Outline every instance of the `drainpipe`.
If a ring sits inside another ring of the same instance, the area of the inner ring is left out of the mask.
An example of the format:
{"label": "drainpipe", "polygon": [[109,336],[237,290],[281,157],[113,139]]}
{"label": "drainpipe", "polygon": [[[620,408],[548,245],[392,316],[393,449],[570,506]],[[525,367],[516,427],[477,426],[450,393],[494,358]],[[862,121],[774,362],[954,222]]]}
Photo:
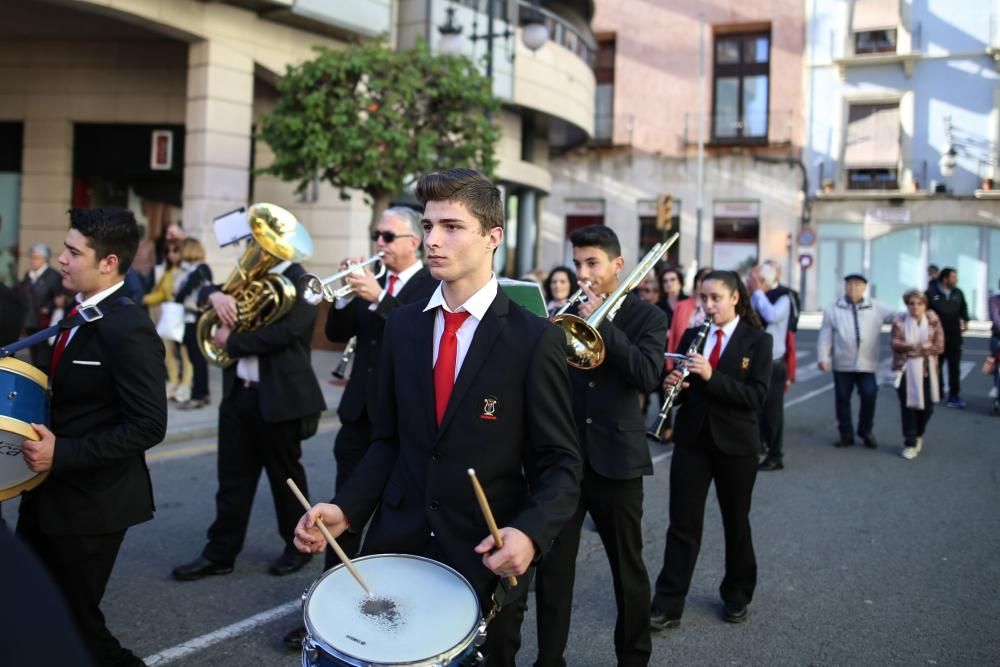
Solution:
{"label": "drainpipe", "polygon": [[[771,164],[784,164],[790,167],[798,167],[801,173],[801,186],[802,204],[799,231],[811,225],[811,199],[809,193],[808,173],[805,165],[801,159],[793,157],[774,157],[753,155],[751,159],[755,162]],[[806,300],[806,272],[800,268],[800,299],[803,304]],[[789,274],[793,267],[789,266]]]}

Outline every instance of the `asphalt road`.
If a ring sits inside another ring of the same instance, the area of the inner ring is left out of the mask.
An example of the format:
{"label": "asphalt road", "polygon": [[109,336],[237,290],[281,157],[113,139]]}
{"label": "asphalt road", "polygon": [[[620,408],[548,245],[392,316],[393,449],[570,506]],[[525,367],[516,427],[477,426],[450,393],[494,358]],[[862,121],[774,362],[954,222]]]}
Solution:
{"label": "asphalt road", "polygon": [[[814,372],[815,332],[800,333],[800,363],[804,377],[786,396],[786,470],[758,476],[752,518],[760,580],[748,623],[737,626],[722,623],[717,592],[723,569],[722,525],[714,498],[709,500],[703,547],[681,629],[654,635],[654,665],[1000,665],[1000,420],[989,415],[988,382],[977,370],[989,341],[971,338],[966,344],[965,411],[937,408],[928,430],[924,452],[915,462],[900,459],[899,405],[891,387],[881,388],[875,430],[881,448],[836,450],[831,377]],[[170,568],[198,555],[214,511],[215,475],[214,439],[160,445],[149,455],[158,508],[156,519],[129,531],[103,604],[110,628],[126,646],[162,665],[294,665],[300,658],[283,650],[280,639],[301,617],[298,597],[322,571],[319,558],[298,574],[276,579],[266,573],[267,563],[281,551],[266,480],[260,486],[247,540],[234,574],[183,584],[169,579]],[[580,549],[568,665],[605,667],[614,664],[612,637],[615,609],[607,561],[596,534],[586,532]],[[670,448],[652,444],[657,473],[646,480],[644,557],[653,579],[661,566],[666,522]],[[333,489],[332,441],[338,423],[330,418],[303,448],[312,499],[329,498]],[[531,665],[535,654],[534,615],[528,612],[520,664]],[[4,504],[7,519],[16,515],[15,504]]]}

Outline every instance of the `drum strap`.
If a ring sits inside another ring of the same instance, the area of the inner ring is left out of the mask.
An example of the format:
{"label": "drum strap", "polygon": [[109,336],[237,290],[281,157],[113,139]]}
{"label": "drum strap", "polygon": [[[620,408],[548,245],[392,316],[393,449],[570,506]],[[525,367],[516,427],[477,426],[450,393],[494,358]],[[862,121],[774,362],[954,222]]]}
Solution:
{"label": "drum strap", "polygon": [[[35,333],[25,338],[0,348],[0,359],[12,356],[18,351],[42,342],[64,330],[88,324],[102,318],[104,314],[98,309],[96,314],[78,314],[62,320],[57,324]],[[135,303],[130,297],[121,297],[114,301],[114,305],[123,306]]]}

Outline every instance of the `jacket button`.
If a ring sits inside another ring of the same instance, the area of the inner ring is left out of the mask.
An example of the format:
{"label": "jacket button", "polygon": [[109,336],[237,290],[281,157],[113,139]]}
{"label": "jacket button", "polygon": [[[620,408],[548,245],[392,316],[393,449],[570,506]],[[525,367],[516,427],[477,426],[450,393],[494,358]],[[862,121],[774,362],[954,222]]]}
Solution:
{"label": "jacket button", "polygon": [[436,500],[431,500],[428,506],[430,510],[436,510],[440,508],[440,502]]}
{"label": "jacket button", "polygon": [[432,462],[439,462],[441,458],[439,454],[435,452],[435,453],[432,454],[431,459]]}
{"label": "jacket button", "polygon": [[368,367],[368,372],[370,373],[374,371],[373,367]]}
{"label": "jacket button", "polygon": [[585,420],[587,425],[592,424],[592,419],[590,418],[588,418]]}
{"label": "jacket button", "polygon": [[593,388],[597,385],[596,384],[594,381],[589,381],[588,383],[588,387]]}

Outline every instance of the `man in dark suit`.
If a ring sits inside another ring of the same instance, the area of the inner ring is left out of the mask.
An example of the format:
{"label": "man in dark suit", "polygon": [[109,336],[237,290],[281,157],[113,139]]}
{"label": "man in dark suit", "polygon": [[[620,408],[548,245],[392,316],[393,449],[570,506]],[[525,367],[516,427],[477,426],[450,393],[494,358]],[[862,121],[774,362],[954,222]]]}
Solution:
{"label": "man in dark suit", "polygon": [[[724,620],[735,624],[745,621],[756,584],[757,570],[751,535],[749,514],[760,449],[759,415],[767,396],[772,373],[772,341],[752,306],[747,291],[738,275],[730,271],[713,271],[704,278],[699,296],[707,315],[714,318],[700,352],[691,356],[688,365],[690,373],[677,400],[680,405],[674,427],[675,448],[670,471],[670,522],[667,534],[663,566],[655,585],[650,624],[656,631],[679,626],[701,543],[706,499],[710,484],[714,482],[724,525],[725,545],[725,575],[720,587]],[[699,330],[692,328],[683,335],[679,349],[687,351]],[[681,370],[674,370],[665,380],[665,388],[681,382]]]}
{"label": "man in dark suit", "polygon": [[[19,287],[20,296],[24,307],[24,329],[28,336],[50,326],[55,296],[62,290],[62,280],[60,274],[49,265],[51,251],[49,247],[41,242],[31,246],[29,257],[29,267]],[[49,374],[52,349],[46,340],[30,347],[31,363],[43,373]]]}
{"label": "man in dark suit", "polygon": [[[505,598],[501,610],[489,625],[485,649],[488,665],[514,665],[528,577],[520,578],[517,587],[497,583],[497,576],[522,575],[547,550],[562,524],[575,510],[579,491],[580,455],[573,427],[562,332],[512,302],[500,290],[491,269],[494,250],[502,242],[504,213],[499,190],[481,174],[469,169],[455,169],[421,178],[416,195],[424,204],[425,254],[432,276],[443,281],[429,301],[397,308],[387,323],[380,378],[381,395],[371,448],[333,504],[318,504],[300,520],[295,539],[301,549],[315,553],[326,546],[314,523],[322,519],[335,537],[349,529],[359,531],[374,512],[362,553],[407,553],[427,556],[450,565],[468,579],[478,593],[484,614],[489,610],[494,592]],[[497,550],[478,506],[466,471],[476,469],[500,528],[504,546]]]}
{"label": "man in dark suit", "polygon": [[208,542],[199,558],[173,569],[173,578],[184,581],[231,573],[244,541],[255,494],[262,469],[266,472],[275,507],[279,535],[285,544],[282,554],[270,564],[268,572],[277,577],[300,570],[311,558],[297,551],[291,541],[301,509],[285,483],[289,477],[307,494],[306,476],[301,460],[301,440],[313,434],[326,404],[311,365],[310,343],[318,308],[303,299],[305,270],[298,263],[282,262],[270,271],[282,275],[296,285],[297,297],[289,312],[273,323],[250,331],[232,332],[237,316],[234,298],[213,286],[203,288],[201,296],[218,314],[223,326],[218,327],[213,342],[239,362],[223,370],[223,398],[219,407],[218,490],[216,496],[216,517],[208,532]]}
{"label": "man in dark suit", "polygon": [[62,331],[57,341],[52,358],[51,430],[43,425],[33,425],[42,438],[22,444],[25,460],[33,471],[50,473],[46,481],[22,498],[17,532],[42,559],[65,595],[83,637],[98,665],[141,665],[142,661],[122,646],[108,630],[99,606],[127,528],[152,518],[154,509],[151,484],[143,452],[162,441],[166,427],[164,346],[146,312],[126,297],[123,278],[137,249],[139,233],[132,213],[121,208],[74,209],[70,212],[71,228],[59,259],[64,287],[77,291],[78,306],[99,306],[103,318]]}
{"label": "man in dark suit", "polygon": [[[386,271],[384,276],[377,280],[370,271],[353,273],[346,279],[353,289],[350,296],[338,299],[328,313],[326,324],[326,337],[333,342],[346,342],[353,337],[357,337],[352,373],[343,394],[338,411],[341,423],[334,445],[334,454],[337,466],[336,490],[342,489],[368,449],[372,435],[372,421],[377,409],[379,368],[385,324],[390,314],[404,304],[428,300],[438,284],[418,257],[422,231],[420,214],[410,208],[394,207],[386,210],[372,236],[378,252],[382,252]],[[360,547],[360,531],[343,534],[338,542],[347,554],[353,557]],[[299,650],[306,630],[301,625],[284,636],[284,642],[291,650]],[[332,550],[326,550],[325,570],[340,563]],[[341,263],[340,270],[359,262],[364,258],[350,258]]]}
{"label": "man in dark suit", "polygon": [[[581,498],[570,521],[564,526],[547,557],[540,565],[536,591],[539,656],[536,665],[547,667],[566,664],[563,655],[569,635],[576,560],[584,516],[590,512],[607,553],[618,611],[614,637],[618,665],[648,665],[652,647],[649,628],[649,579],[642,557],[642,529],[643,476],[654,472],[645,437],[646,424],[640,409],[640,398],[655,390],[659,383],[668,325],[664,312],[629,292],[615,315],[597,326],[606,347],[605,363],[592,370],[570,369],[573,391],[573,410],[585,461]],[[571,234],[577,276],[588,298],[574,312],[586,320],[619,286],[619,276],[624,264],[617,235],[605,225],[592,225]]]}

